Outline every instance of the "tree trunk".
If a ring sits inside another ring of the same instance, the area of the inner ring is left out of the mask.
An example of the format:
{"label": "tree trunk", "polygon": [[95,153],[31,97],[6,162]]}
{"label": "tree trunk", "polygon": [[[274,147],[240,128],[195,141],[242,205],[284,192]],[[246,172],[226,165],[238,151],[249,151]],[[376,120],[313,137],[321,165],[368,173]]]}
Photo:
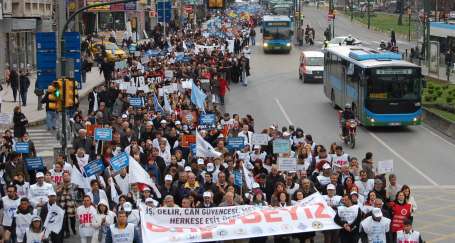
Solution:
{"label": "tree trunk", "polygon": [[401,25],[399,26],[403,25],[403,19],[402,21],[403,15],[404,14],[400,13],[398,18],[398,22],[397,25]]}

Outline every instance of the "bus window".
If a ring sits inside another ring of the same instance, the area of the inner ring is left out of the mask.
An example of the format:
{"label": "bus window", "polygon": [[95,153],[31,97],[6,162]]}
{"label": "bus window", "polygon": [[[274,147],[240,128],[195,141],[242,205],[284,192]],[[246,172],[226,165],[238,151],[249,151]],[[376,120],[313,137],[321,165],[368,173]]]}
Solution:
{"label": "bus window", "polygon": [[373,73],[367,81],[368,93],[368,99],[383,100],[387,99],[400,100],[416,100],[420,98],[420,78],[416,75],[412,74],[408,74],[387,72],[376,72],[377,74]]}

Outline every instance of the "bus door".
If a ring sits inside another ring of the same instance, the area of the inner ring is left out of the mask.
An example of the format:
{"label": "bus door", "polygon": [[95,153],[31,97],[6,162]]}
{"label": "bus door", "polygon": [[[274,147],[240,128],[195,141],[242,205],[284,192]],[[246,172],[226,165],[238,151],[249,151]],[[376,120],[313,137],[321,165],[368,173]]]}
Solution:
{"label": "bus door", "polygon": [[364,121],[366,119],[365,116],[365,103],[367,87],[367,80],[364,73],[365,73],[364,69],[360,68],[358,68],[359,72],[358,73],[359,80],[358,93],[358,99],[356,115],[357,117],[360,121]]}

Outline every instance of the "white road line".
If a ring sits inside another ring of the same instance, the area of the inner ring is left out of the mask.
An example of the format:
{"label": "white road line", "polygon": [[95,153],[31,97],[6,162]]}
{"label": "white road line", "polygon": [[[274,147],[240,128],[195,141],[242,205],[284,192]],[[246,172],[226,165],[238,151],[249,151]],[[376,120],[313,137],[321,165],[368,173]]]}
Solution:
{"label": "white road line", "polygon": [[434,136],[438,138],[447,144],[453,147],[455,147],[455,144],[454,144],[441,136],[438,134],[434,132],[430,129],[426,127],[424,125],[420,127],[424,128],[427,131]]}
{"label": "white road line", "polygon": [[370,135],[382,145],[395,155],[397,157],[400,159],[406,164],[428,181],[428,182],[434,186],[439,186],[439,184],[437,183],[427,175],[415,166],[394,150],[388,145],[380,138],[378,136],[371,132],[368,132]]}
{"label": "white road line", "polygon": [[426,185],[414,185],[413,184],[412,189],[434,189],[432,190],[437,189],[455,189],[455,185],[440,185],[436,186]]}
{"label": "white road line", "polygon": [[279,98],[275,98],[275,100],[279,108],[283,114],[285,118],[289,124],[290,125],[292,125],[293,124],[291,120],[286,112],[284,108],[278,99]]}

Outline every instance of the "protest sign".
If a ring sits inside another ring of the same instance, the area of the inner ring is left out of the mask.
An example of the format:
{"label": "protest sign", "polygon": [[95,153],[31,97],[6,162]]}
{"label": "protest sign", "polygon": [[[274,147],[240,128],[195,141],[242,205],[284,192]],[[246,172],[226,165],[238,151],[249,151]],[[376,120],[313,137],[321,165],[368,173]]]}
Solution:
{"label": "protest sign", "polygon": [[165,70],[165,78],[170,79],[172,79],[174,77],[174,73],[173,70]]}
{"label": "protest sign", "polygon": [[378,161],[377,164],[377,174],[381,174],[392,173],[393,171],[394,164],[393,160],[384,160],[382,161]]}
{"label": "protest sign", "polygon": [[34,158],[25,158],[26,163],[28,172],[29,171],[36,171],[36,170],[40,171],[44,169],[44,165],[43,160],[41,157],[36,157]]}
{"label": "protest sign", "polygon": [[11,124],[12,120],[12,114],[8,113],[0,113],[0,124],[6,125]]}
{"label": "protest sign", "polygon": [[288,153],[290,150],[290,141],[287,139],[275,139],[273,142],[273,153],[277,154],[282,153]]}
{"label": "protest sign", "polygon": [[199,126],[205,128],[211,128],[215,127],[216,123],[216,115],[212,113],[208,113],[204,114],[201,114],[199,118]]}
{"label": "protest sign", "polygon": [[100,160],[95,160],[90,162],[83,167],[86,177],[89,177],[97,174],[101,172],[105,169],[102,161]]}
{"label": "protest sign", "polygon": [[268,145],[268,140],[269,138],[267,134],[263,134],[255,133],[252,136],[252,137],[251,141],[253,145]]}
{"label": "protest sign", "polygon": [[239,150],[243,148],[244,146],[244,137],[233,137],[231,136],[227,138],[227,148],[230,150]]}
{"label": "protest sign", "polygon": [[198,117],[196,112],[195,111],[187,110],[182,110],[180,114],[180,118],[183,123],[191,125],[191,124],[195,124],[197,123],[197,119]]}
{"label": "protest sign", "polygon": [[128,65],[126,61],[127,60],[121,60],[123,61],[119,61],[115,62],[115,69],[123,69],[128,67]]}
{"label": "protest sign", "polygon": [[112,141],[112,128],[95,128],[94,134],[95,140],[100,141]]}
{"label": "protest sign", "polygon": [[28,154],[30,152],[29,149],[29,143],[27,142],[17,142],[15,145],[15,152],[17,153]]}
{"label": "protest sign", "polygon": [[147,56],[143,56],[145,57],[142,57],[140,61],[141,61],[141,64],[148,64],[148,63],[150,60],[151,59]]}
{"label": "protest sign", "polygon": [[290,234],[298,233],[339,229],[340,227],[334,223],[335,211],[322,202],[320,203],[303,206],[299,204],[295,206],[282,208],[258,207],[254,207],[248,205],[229,207],[207,208],[155,208],[147,207],[141,210],[142,234],[144,242],[164,243],[165,242],[196,242],[219,241],[258,237],[273,235]]}
{"label": "protest sign", "polygon": [[181,146],[186,148],[190,146],[190,144],[195,144],[196,142],[196,136],[193,134],[184,134],[182,138],[182,142]]}
{"label": "protest sign", "polygon": [[139,108],[144,106],[143,101],[141,97],[130,97],[129,100],[130,105],[134,107],[135,108]]}
{"label": "protest sign", "polygon": [[280,171],[296,171],[297,169],[297,163],[296,158],[289,158],[279,157],[277,163],[278,161],[278,166]]}
{"label": "protest sign", "polygon": [[127,167],[129,161],[128,154],[124,152],[123,152],[115,156],[110,160],[110,164],[113,170],[117,172],[118,171],[119,171],[123,168]]}
{"label": "protest sign", "polygon": [[190,144],[190,150],[192,155],[195,156],[196,156],[197,148],[196,144],[194,143],[195,144]]}

